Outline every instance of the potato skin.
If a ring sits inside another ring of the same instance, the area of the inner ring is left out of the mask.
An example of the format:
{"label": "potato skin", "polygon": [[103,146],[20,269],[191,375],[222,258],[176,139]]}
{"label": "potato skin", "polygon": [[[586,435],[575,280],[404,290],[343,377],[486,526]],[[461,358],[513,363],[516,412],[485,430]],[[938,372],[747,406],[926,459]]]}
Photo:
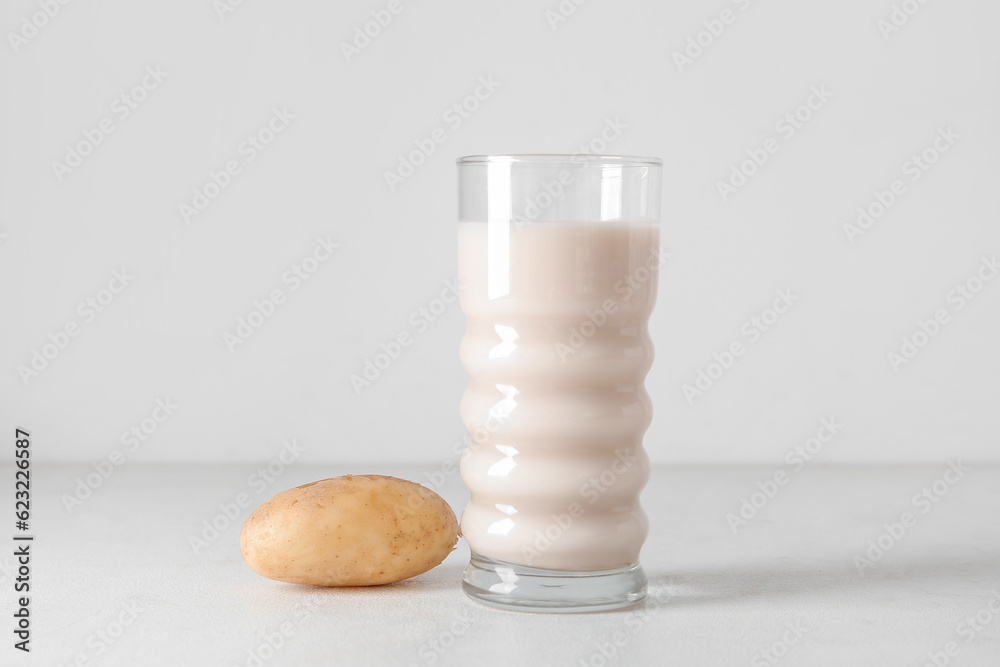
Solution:
{"label": "potato skin", "polygon": [[326,479],[283,491],[264,503],[249,516],[242,529],[240,539],[242,557],[251,569],[264,577],[290,583],[321,586],[365,586],[391,583],[421,574],[440,564],[456,545],[459,532],[457,519],[451,507],[436,493],[414,482],[381,475],[348,475]]}

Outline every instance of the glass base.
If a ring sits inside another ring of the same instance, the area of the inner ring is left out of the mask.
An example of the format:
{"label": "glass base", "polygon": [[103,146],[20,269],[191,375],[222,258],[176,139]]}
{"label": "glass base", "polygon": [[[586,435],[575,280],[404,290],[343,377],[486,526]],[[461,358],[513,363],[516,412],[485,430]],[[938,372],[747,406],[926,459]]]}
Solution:
{"label": "glass base", "polygon": [[598,571],[568,571],[541,569],[498,561],[473,553],[463,576],[463,590],[472,599],[490,606],[516,611],[560,613],[604,611],[629,607],[645,598],[647,591],[647,579],[644,571],[639,563],[618,569]]}

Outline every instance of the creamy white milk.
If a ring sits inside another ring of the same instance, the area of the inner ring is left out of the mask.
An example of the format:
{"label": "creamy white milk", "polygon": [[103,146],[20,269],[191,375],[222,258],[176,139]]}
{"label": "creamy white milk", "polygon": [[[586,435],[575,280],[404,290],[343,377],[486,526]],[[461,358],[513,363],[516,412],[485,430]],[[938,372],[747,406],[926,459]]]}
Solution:
{"label": "creamy white milk", "polygon": [[649,463],[641,442],[651,418],[651,405],[643,384],[654,355],[646,325],[655,301],[659,255],[659,229],[652,224],[566,222],[517,224],[459,223],[459,288],[468,326],[461,347],[461,359],[471,379],[461,405],[461,416],[473,439],[462,461],[462,475],[472,494],[462,517],[462,533],[476,554],[512,563],[554,570],[604,570],[636,563],[649,526],[637,498],[649,475]]}

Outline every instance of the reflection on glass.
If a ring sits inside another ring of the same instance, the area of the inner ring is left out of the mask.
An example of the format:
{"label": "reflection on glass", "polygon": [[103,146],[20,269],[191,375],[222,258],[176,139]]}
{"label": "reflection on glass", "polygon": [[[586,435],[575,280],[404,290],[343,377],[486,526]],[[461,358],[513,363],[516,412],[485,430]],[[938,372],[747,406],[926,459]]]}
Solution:
{"label": "reflection on glass", "polygon": [[497,334],[500,338],[501,342],[493,347],[489,353],[489,359],[508,358],[513,352],[517,346],[515,341],[520,337],[517,331],[511,326],[497,324],[494,327]]}
{"label": "reflection on glass", "polygon": [[494,570],[501,581],[490,586],[489,590],[494,593],[507,594],[517,588],[517,584],[518,576],[512,568],[508,567],[499,566]]}
{"label": "reflection on glass", "polygon": [[507,476],[516,465],[513,457],[519,452],[514,446],[497,444],[495,448],[501,452],[506,457],[490,466],[487,472],[488,476]]}

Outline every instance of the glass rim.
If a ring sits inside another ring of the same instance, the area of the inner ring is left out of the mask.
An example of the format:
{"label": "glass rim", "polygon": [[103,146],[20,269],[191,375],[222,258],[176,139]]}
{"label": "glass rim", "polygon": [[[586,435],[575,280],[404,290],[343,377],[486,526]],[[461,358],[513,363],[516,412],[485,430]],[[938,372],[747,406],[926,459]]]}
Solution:
{"label": "glass rim", "polygon": [[455,163],[460,166],[470,165],[493,164],[559,165],[580,166],[590,164],[605,164],[625,166],[649,166],[662,167],[662,159],[654,157],[576,153],[574,154],[514,154],[492,155],[470,155],[457,158]]}

